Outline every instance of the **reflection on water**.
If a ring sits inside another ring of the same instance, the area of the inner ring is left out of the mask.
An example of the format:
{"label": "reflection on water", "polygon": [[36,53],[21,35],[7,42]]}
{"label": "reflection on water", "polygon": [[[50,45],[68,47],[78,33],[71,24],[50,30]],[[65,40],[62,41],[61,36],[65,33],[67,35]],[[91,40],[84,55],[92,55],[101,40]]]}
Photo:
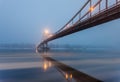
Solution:
{"label": "reflection on water", "polygon": [[50,61],[44,60],[43,65],[43,67],[44,71],[45,71],[52,66],[52,63]]}
{"label": "reflection on water", "polygon": [[[44,71],[45,71],[50,68],[52,67],[52,63],[54,67],[55,66],[57,65],[53,64],[55,61],[57,63],[55,60],[54,62],[47,59],[46,57],[42,57],[44,58],[43,65],[43,67]],[[63,76],[67,81],[72,82],[72,74],[66,73],[68,72],[63,72],[63,71],[57,68],[57,69]]]}
{"label": "reflection on water", "polygon": [[108,51],[86,50],[77,51],[71,50],[63,51],[50,51],[46,53],[36,53],[33,51],[32,51],[18,50],[14,52],[9,50],[10,51],[0,52],[0,82],[95,82],[101,80],[105,82],[120,82],[120,52]]}
{"label": "reflection on water", "polygon": [[50,68],[52,67],[50,66],[54,66],[63,76],[66,80],[66,81],[71,82],[103,82],[99,80],[88,75],[77,70],[73,68],[58,61],[48,56],[47,53],[43,53],[43,54],[40,55],[43,57],[44,60],[43,65],[44,72],[45,71]]}
{"label": "reflection on water", "polygon": [[[7,50],[4,54],[3,52],[1,53],[0,51],[0,82],[65,82],[64,78],[62,78],[62,77],[54,68],[50,68],[51,64],[51,62],[49,63],[47,63],[47,60],[44,65],[43,64],[41,56],[37,54],[34,52],[23,52],[25,51],[21,52],[22,51],[18,52],[7,52]],[[47,70],[48,68],[49,65],[50,70]],[[46,70],[43,70],[43,66],[44,66],[44,69]]]}

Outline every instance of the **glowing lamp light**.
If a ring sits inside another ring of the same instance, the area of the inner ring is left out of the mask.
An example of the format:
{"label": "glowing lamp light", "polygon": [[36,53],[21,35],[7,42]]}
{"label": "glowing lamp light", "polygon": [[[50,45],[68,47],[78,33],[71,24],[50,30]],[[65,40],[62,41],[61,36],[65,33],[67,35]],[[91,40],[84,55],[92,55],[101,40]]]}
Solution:
{"label": "glowing lamp light", "polygon": [[50,33],[48,29],[45,29],[44,32],[45,34],[49,34]]}
{"label": "glowing lamp light", "polygon": [[68,78],[68,74],[66,72],[65,77],[67,80]]}
{"label": "glowing lamp light", "polygon": [[49,33],[49,37],[52,37],[54,35],[50,34]]}
{"label": "glowing lamp light", "polygon": [[48,67],[47,62],[44,62],[43,69],[46,71]]}
{"label": "glowing lamp light", "polygon": [[94,11],[94,7],[90,7],[89,11],[90,9],[90,12]]}
{"label": "glowing lamp light", "polygon": [[49,63],[49,67],[53,66],[51,65],[53,64],[49,61],[48,65]]}
{"label": "glowing lamp light", "polygon": [[72,74],[70,74],[70,79],[72,79]]}

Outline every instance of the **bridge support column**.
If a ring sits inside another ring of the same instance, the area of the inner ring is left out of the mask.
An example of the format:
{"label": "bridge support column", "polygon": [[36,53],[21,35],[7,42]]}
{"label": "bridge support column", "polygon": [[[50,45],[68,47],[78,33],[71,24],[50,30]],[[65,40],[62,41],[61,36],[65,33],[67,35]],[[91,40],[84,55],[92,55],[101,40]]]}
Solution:
{"label": "bridge support column", "polygon": [[42,47],[43,52],[44,51],[49,50],[49,48],[48,43],[44,43]]}
{"label": "bridge support column", "polygon": [[50,49],[48,45],[48,43],[42,43],[37,49],[37,51],[41,51],[39,52],[44,51],[48,51]]}

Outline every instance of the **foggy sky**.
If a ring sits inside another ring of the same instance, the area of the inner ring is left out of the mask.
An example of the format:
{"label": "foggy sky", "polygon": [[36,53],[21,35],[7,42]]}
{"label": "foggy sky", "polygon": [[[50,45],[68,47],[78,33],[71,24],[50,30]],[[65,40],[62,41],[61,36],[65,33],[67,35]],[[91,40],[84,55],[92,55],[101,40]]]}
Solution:
{"label": "foggy sky", "polygon": [[[41,40],[41,38],[44,28],[49,28],[53,34],[55,32],[63,26],[75,13],[79,10],[86,0],[43,0],[0,0],[0,43],[32,43],[36,44],[40,42]],[[114,46],[119,46],[120,40],[119,36],[120,26],[120,21],[119,19],[108,23],[97,26],[93,28],[89,29],[76,33],[72,35],[67,36],[63,38],[53,41],[51,42],[56,43],[71,44],[90,45],[95,45]]]}

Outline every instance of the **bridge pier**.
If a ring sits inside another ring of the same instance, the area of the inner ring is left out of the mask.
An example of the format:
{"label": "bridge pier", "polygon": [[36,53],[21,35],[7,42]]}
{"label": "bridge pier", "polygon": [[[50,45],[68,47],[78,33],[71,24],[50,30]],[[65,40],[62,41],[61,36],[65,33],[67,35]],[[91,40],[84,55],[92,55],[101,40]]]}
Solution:
{"label": "bridge pier", "polygon": [[46,43],[42,43],[37,49],[39,51],[48,51],[50,49],[47,42]]}

